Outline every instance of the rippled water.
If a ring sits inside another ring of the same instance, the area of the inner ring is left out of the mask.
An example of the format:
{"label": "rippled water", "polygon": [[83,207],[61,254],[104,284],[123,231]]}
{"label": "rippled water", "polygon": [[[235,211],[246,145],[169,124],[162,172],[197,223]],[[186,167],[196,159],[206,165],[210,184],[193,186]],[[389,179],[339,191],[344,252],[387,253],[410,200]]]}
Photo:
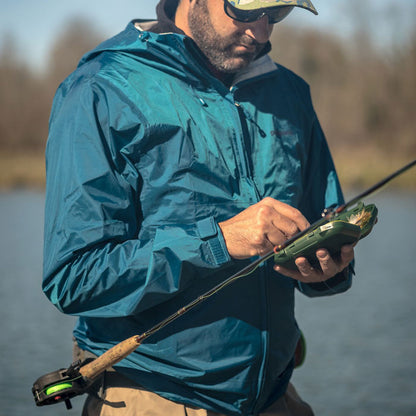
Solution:
{"label": "rippled water", "polygon": [[[371,235],[359,243],[356,252],[356,278],[352,289],[345,294],[333,297],[309,299],[299,295],[297,299],[297,314],[299,323],[306,336],[308,348],[306,363],[296,371],[293,380],[304,399],[311,403],[317,416],[416,416],[416,266],[416,229],[415,225],[416,193],[384,193],[370,200],[379,207],[379,222]],[[71,361],[71,331],[75,319],[61,314],[52,307],[40,290],[41,271],[43,212],[44,197],[42,193],[24,192],[0,193],[0,309],[2,317],[0,344],[0,416],[44,416],[79,415],[83,398],[73,399],[74,410],[68,412],[62,404],[37,409],[31,396],[31,386],[39,376],[69,365]]]}

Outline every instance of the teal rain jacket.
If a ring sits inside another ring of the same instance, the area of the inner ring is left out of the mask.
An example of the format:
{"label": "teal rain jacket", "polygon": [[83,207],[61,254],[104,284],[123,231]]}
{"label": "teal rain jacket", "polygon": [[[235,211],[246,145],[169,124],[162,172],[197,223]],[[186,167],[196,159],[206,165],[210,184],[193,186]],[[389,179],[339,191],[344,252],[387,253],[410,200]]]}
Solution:
{"label": "teal rain jacket", "polygon": [[[297,207],[310,221],[318,219],[323,208],[343,200],[327,144],[312,106],[308,85],[287,69],[274,63],[266,54],[239,75],[230,90],[209,73],[198,50],[189,38],[174,33],[157,34],[137,28],[138,23],[131,22],[122,33],[107,41],[85,56],[76,71],[60,85],[53,104],[47,148],[47,182],[45,224],[44,291],[54,305],[66,314],[80,316],[73,334],[81,347],[98,355],[130,336],[144,332],[248,263],[230,259],[218,224],[266,197],[271,197]],[[119,371],[151,390],[169,399],[232,415],[252,415],[265,408],[285,391],[293,367],[292,360],[299,333],[294,314],[294,288],[310,296],[339,293],[350,286],[350,278],[335,282],[330,290],[304,285],[274,272],[269,262],[250,275],[237,281],[147,340],[133,353],[116,366]]]}

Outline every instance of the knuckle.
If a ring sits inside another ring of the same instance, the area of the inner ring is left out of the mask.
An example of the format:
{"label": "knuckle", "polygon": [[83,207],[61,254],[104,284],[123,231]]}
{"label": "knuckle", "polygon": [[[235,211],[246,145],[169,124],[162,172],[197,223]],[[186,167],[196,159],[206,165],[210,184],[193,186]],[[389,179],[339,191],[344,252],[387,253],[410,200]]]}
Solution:
{"label": "knuckle", "polygon": [[304,217],[300,210],[299,210],[295,208],[293,208],[293,214],[295,218],[295,219],[299,220],[304,218]]}
{"label": "knuckle", "polygon": [[252,241],[255,246],[261,246],[263,244],[264,240],[264,234],[260,233],[254,233],[252,236]]}
{"label": "knuckle", "polygon": [[260,250],[252,249],[249,252],[249,256],[252,257],[256,256],[260,254],[259,251]]}
{"label": "knuckle", "polygon": [[295,208],[293,208],[293,220],[298,224],[304,224],[305,227],[309,225],[308,221],[302,213],[302,212]]}
{"label": "knuckle", "polygon": [[266,198],[262,199],[261,203],[266,204],[270,204],[274,203],[275,200],[273,198],[269,197],[264,197]]}
{"label": "knuckle", "polygon": [[291,222],[288,226],[288,232],[290,236],[292,236],[296,235],[299,231],[299,229],[295,223]]}
{"label": "knuckle", "polygon": [[272,209],[270,206],[266,205],[260,205],[258,210],[258,214],[259,218],[262,218],[267,217],[271,215]]}

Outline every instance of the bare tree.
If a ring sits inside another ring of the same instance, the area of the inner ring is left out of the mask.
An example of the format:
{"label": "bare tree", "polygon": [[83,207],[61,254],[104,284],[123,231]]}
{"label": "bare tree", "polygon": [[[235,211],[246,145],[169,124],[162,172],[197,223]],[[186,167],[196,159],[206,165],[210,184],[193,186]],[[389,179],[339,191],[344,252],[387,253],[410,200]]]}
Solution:
{"label": "bare tree", "polygon": [[49,81],[55,87],[75,69],[79,61],[84,54],[99,44],[104,39],[89,21],[79,17],[71,18],[63,31],[58,37],[51,50],[49,67],[48,71]]}

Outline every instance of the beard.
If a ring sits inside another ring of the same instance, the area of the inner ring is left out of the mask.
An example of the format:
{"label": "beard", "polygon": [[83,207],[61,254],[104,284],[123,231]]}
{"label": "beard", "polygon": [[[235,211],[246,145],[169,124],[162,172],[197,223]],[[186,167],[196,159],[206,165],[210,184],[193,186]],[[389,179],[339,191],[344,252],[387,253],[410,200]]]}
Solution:
{"label": "beard", "polygon": [[[193,39],[206,57],[213,68],[217,71],[227,74],[233,74],[244,68],[252,62],[264,47],[264,44],[260,44],[246,34],[236,32],[235,34],[225,37],[219,35],[213,27],[209,13],[206,0],[196,0],[194,7],[190,10],[188,18],[189,28],[191,32]],[[247,50],[236,50],[236,46],[244,46],[248,48]]]}

